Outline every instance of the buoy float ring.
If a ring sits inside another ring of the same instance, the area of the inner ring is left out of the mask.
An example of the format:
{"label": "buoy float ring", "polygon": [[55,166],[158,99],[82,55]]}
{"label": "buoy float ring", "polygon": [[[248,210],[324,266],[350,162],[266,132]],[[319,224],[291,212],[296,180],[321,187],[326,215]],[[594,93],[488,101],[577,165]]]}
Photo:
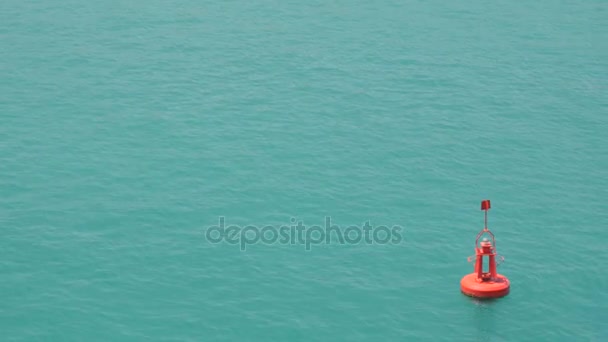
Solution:
{"label": "buoy float ring", "polygon": [[479,298],[499,298],[508,295],[510,290],[510,283],[507,277],[503,275],[497,274],[495,278],[487,281],[477,281],[477,274],[472,273],[463,277],[461,281],[461,289],[462,293],[468,296]]}

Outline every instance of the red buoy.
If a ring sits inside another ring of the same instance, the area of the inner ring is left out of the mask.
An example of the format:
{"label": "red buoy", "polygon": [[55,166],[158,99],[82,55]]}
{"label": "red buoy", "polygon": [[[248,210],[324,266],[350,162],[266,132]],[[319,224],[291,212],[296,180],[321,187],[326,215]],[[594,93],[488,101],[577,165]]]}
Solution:
{"label": "red buoy", "polygon": [[[475,261],[474,272],[463,277],[461,281],[461,291],[466,295],[479,298],[496,298],[503,297],[509,294],[510,288],[510,282],[505,276],[497,273],[497,256],[501,261],[503,258],[497,255],[495,239],[493,234],[487,227],[487,211],[491,208],[489,199],[481,201],[481,208],[485,213],[485,227],[477,236],[475,244]],[[484,272],[484,257],[488,258],[488,270]],[[489,235],[492,239],[484,238],[480,243],[479,239],[484,235]],[[470,262],[473,257],[469,257]]]}

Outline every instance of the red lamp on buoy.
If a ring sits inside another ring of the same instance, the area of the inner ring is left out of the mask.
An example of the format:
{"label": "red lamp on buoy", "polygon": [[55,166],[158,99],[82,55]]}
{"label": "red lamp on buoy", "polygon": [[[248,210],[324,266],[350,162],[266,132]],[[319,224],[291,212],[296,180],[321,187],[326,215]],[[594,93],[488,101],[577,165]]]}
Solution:
{"label": "red lamp on buoy", "polygon": [[[503,297],[509,294],[510,288],[510,282],[505,276],[497,273],[497,257],[502,260],[505,259],[497,255],[496,249],[496,245],[494,236],[487,226],[487,212],[491,207],[490,200],[483,200],[481,203],[481,208],[485,213],[485,223],[484,228],[477,236],[475,244],[475,261],[474,272],[463,277],[461,281],[461,290],[463,294],[473,297],[480,298],[496,298]],[[484,256],[488,261],[488,271],[483,271],[484,261]],[[486,237],[480,242],[479,240],[485,234],[491,236],[491,242]],[[469,257],[470,262],[473,257]]]}

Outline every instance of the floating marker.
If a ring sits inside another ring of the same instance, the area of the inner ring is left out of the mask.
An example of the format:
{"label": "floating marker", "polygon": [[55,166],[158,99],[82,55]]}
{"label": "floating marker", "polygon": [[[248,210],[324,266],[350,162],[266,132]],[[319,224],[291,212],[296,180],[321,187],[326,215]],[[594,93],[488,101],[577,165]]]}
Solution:
{"label": "floating marker", "polygon": [[[489,199],[481,201],[481,210],[485,211],[484,218],[484,229],[478,233],[475,244],[475,261],[474,272],[463,277],[461,281],[461,291],[466,295],[478,298],[496,298],[503,297],[509,294],[510,288],[510,282],[505,276],[497,273],[497,264],[496,259],[503,257],[497,256],[495,239],[493,233],[487,228],[487,212],[491,207]],[[483,262],[485,256],[488,260],[489,272],[483,272]],[[492,239],[485,238],[479,241],[484,234],[489,235]],[[472,260],[471,256],[468,261]]]}

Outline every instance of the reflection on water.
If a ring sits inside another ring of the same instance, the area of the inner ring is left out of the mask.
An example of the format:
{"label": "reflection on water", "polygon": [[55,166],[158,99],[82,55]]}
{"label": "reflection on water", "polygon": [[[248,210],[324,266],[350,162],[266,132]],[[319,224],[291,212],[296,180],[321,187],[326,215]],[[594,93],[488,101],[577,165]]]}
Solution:
{"label": "reflection on water", "polygon": [[497,299],[484,299],[470,298],[473,304],[474,304],[471,309],[474,310],[473,318],[476,329],[476,341],[496,341],[495,318],[496,313],[495,313],[498,301]]}

